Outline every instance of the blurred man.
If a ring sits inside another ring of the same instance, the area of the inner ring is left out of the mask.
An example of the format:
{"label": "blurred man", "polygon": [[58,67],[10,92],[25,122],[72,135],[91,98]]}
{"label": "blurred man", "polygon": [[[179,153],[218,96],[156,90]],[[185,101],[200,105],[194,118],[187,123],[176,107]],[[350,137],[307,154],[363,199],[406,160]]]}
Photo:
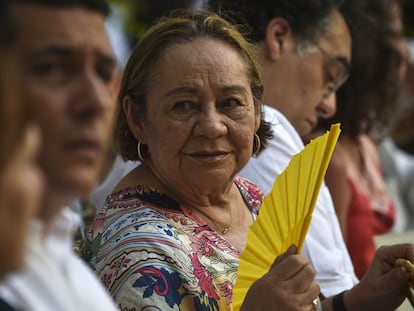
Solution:
{"label": "blurred man", "polygon": [[0,285],[0,296],[17,310],[116,310],[114,304],[100,283],[80,259],[72,253],[73,217],[71,210],[65,207],[78,197],[86,197],[93,188],[98,178],[105,151],[111,131],[114,106],[113,84],[115,71],[115,63],[105,29],[105,18],[109,12],[105,1],[69,0],[14,0],[11,5],[13,18],[16,24],[17,40],[12,48],[21,65],[23,94],[33,108],[34,116],[41,129],[44,143],[38,159],[46,177],[46,192],[41,210],[31,229],[25,268],[19,273],[12,274]]}

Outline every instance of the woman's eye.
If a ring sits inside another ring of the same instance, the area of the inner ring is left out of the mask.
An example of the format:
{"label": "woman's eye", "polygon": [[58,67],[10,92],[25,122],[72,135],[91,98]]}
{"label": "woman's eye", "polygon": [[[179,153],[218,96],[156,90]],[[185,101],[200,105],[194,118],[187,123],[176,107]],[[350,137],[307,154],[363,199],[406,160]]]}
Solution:
{"label": "woman's eye", "polygon": [[224,100],[221,105],[222,108],[226,110],[230,110],[236,108],[238,108],[242,106],[242,103],[238,100],[233,98],[229,98],[229,99]]}
{"label": "woman's eye", "polygon": [[173,107],[173,110],[181,112],[187,112],[195,108],[195,106],[192,102],[186,101],[179,101],[181,102],[176,102]]}
{"label": "woman's eye", "polygon": [[234,120],[243,118],[244,117],[252,111],[248,108],[251,107],[245,102],[236,98],[228,98],[230,99],[223,100],[220,104],[218,108],[221,112],[229,117]]}

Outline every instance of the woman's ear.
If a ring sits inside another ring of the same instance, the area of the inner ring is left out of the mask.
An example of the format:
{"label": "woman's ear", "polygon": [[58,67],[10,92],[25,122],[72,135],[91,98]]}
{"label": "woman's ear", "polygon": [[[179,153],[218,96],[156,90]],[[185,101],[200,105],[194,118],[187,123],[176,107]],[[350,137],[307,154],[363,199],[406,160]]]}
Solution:
{"label": "woman's ear", "polygon": [[268,24],[266,28],[266,34],[264,43],[266,48],[268,58],[274,61],[278,61],[282,55],[285,51],[286,45],[287,40],[291,37],[292,33],[289,23],[286,19],[282,18],[273,18]]}
{"label": "woman's ear", "polygon": [[255,133],[259,130],[261,122],[262,116],[262,104],[258,101],[256,99],[254,104],[255,106]]}
{"label": "woman's ear", "polygon": [[145,137],[143,129],[144,129],[141,119],[136,114],[136,109],[134,109],[134,103],[129,95],[126,95],[123,99],[122,105],[124,113],[125,113],[127,123],[130,130],[135,138],[139,141],[143,143],[145,143]]}

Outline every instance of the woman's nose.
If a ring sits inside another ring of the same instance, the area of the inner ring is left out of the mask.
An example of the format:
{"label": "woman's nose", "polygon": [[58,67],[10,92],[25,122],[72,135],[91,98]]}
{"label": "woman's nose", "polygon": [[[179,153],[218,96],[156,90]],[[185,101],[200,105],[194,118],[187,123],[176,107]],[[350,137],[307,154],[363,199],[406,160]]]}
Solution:
{"label": "woman's nose", "polygon": [[213,139],[227,134],[227,125],[226,127],[224,116],[215,110],[213,111],[201,112],[196,124],[194,128],[194,135],[199,136],[204,136],[210,139]]}

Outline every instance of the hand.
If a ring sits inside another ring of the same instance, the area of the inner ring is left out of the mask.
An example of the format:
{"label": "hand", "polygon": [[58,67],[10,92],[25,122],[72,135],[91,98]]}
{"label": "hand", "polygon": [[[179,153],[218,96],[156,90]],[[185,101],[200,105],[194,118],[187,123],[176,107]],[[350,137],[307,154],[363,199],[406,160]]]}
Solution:
{"label": "hand", "polygon": [[306,256],[300,254],[296,254],[296,247],[291,246],[286,252],[278,257],[273,264],[268,273],[258,280],[250,287],[240,311],[253,311],[290,310],[314,310],[312,302],[315,298],[319,296],[320,290],[319,284],[314,281],[315,273],[310,265]]}
{"label": "hand", "polygon": [[346,294],[345,299],[345,303],[349,310],[394,310],[405,300],[405,294],[402,289],[409,277],[409,273],[405,267],[395,267],[394,264],[397,258],[403,258],[414,262],[414,244],[399,244],[390,246],[384,246],[377,250],[373,261],[369,269],[366,274],[357,285]]}

